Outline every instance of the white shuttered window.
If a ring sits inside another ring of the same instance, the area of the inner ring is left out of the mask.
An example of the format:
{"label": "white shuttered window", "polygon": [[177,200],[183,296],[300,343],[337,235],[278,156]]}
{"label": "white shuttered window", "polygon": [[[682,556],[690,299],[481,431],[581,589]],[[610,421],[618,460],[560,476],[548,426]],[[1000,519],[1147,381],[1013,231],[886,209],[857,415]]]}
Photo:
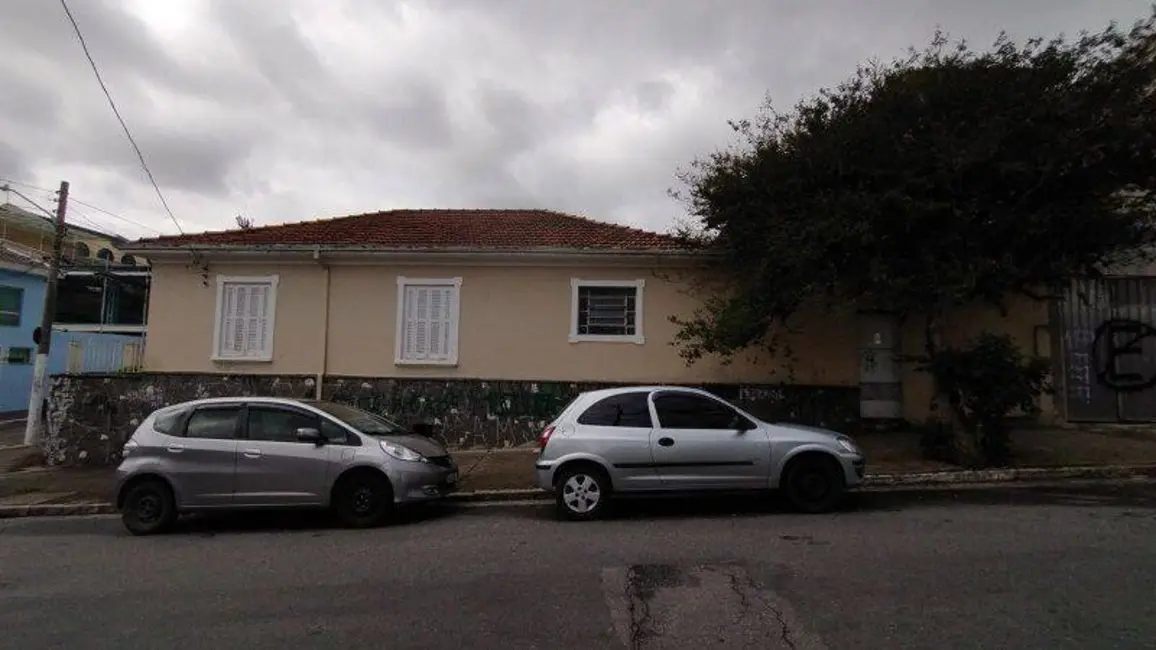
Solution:
{"label": "white shuttered window", "polygon": [[459,300],[462,278],[448,278],[426,279],[398,277],[397,364],[452,365],[457,364],[458,344]]}
{"label": "white shuttered window", "polygon": [[219,360],[272,361],[274,322],[278,276],[239,277],[233,276],[218,276],[216,320],[213,358]]}

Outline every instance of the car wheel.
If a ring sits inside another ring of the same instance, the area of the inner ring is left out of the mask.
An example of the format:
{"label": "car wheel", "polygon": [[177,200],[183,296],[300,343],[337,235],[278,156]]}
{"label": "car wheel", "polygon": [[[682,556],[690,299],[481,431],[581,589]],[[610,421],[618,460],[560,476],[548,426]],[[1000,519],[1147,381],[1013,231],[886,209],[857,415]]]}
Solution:
{"label": "car wheel", "polygon": [[336,491],[334,502],[334,509],[340,522],[347,527],[356,528],[364,528],[377,526],[383,523],[393,508],[392,492],[387,478],[369,473],[363,473],[343,479]]}
{"label": "car wheel", "polygon": [[606,511],[610,497],[610,483],[603,472],[590,466],[579,466],[563,470],[556,483],[555,491],[558,511],[564,518],[577,521],[596,519]]}
{"label": "car wheel", "polygon": [[122,512],[122,522],[132,535],[148,535],[160,533],[169,528],[176,520],[178,515],[174,495],[168,485],[158,480],[147,480],[133,486],[125,497]]}
{"label": "car wheel", "polygon": [[807,513],[818,513],[829,512],[839,505],[845,493],[845,483],[842,471],[835,460],[822,456],[806,456],[792,462],[788,468],[785,482],[787,499],[794,509]]}

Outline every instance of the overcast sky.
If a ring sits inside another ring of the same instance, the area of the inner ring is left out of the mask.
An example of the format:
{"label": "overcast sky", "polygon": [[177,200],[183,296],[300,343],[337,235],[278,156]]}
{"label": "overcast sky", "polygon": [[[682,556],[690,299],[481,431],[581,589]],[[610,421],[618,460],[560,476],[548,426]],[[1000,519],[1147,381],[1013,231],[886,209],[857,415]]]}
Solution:
{"label": "overcast sky", "polygon": [[[232,227],[237,213],[266,224],[395,208],[440,207],[549,208],[665,231],[685,208],[667,196],[679,169],[732,141],[726,120],[753,116],[767,94],[783,109],[816,89],[842,81],[861,60],[899,56],[907,46],[926,44],[937,25],[977,44],[989,44],[1003,28],[1017,38],[1100,29],[1113,19],[1128,23],[1147,15],[1149,0],[103,0],[70,0],[69,4],[110,90],[185,232]],[[74,198],[128,219],[120,221],[81,204],[71,212],[78,225],[98,224],[131,237],[175,232],[99,88],[58,0],[0,0],[0,178],[48,188],[69,179]],[[47,208],[50,194],[20,187]]]}

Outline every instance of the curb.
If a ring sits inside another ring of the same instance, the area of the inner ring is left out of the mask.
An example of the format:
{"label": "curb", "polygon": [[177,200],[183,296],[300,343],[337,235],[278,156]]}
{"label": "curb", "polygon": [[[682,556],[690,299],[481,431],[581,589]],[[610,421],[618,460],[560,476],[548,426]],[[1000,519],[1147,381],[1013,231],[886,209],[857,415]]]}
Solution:
{"label": "curb", "polygon": [[[862,485],[864,489],[898,487],[927,488],[936,489],[944,486],[961,485],[981,485],[994,488],[1008,485],[1063,480],[1114,479],[1119,480],[1156,479],[1156,464],[1131,465],[975,470],[959,470],[910,474],[891,474],[867,475]],[[111,503],[80,503],[76,504],[44,504],[9,506],[0,505],[0,519],[45,516],[84,516],[118,514],[116,508]],[[550,500],[549,492],[538,488],[482,490],[452,494],[446,496],[446,502],[466,504],[520,502],[524,505],[539,505]]]}

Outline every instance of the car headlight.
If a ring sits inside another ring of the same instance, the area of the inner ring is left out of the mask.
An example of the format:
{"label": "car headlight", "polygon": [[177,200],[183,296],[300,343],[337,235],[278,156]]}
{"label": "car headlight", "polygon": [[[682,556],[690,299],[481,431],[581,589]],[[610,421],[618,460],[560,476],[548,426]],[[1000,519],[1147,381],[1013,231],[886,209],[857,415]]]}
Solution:
{"label": "car headlight", "polygon": [[380,445],[383,450],[392,457],[402,461],[415,462],[423,462],[426,460],[424,456],[417,452],[409,448],[402,445],[385,440],[381,440]]}
{"label": "car headlight", "polygon": [[859,449],[851,438],[846,436],[837,436],[836,441],[837,445],[843,450],[849,453],[856,454],[861,454]]}

